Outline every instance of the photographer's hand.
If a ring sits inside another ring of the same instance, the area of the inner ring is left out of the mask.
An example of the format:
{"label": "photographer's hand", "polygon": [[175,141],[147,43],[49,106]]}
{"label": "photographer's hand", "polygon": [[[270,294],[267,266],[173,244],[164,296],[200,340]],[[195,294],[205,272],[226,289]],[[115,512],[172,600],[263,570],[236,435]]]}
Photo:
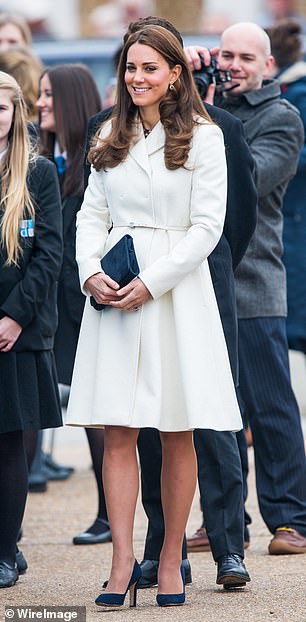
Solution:
{"label": "photographer's hand", "polygon": [[216,89],[216,85],[212,83],[208,86],[206,96],[204,100],[204,104],[207,103],[213,105],[214,105],[214,100]]}
{"label": "photographer's hand", "polygon": [[187,59],[189,66],[190,70],[193,71],[201,69],[201,57],[202,57],[206,66],[209,66],[211,62],[211,57],[218,55],[219,51],[219,47],[215,47],[210,50],[204,47],[200,46],[189,46],[184,48],[185,55]]}

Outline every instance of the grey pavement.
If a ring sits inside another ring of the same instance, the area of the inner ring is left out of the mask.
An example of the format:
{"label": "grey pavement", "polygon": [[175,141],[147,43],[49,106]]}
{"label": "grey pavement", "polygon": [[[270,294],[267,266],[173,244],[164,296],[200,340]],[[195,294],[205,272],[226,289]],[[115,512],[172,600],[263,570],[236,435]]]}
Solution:
{"label": "grey pavement", "polygon": [[[22,576],[14,587],[0,591],[0,612],[4,612],[4,605],[26,605],[32,607],[36,605],[86,605],[87,622],[110,620],[114,622],[138,621],[152,622],[159,620],[198,622],[306,622],[306,555],[270,557],[267,548],[271,537],[260,517],[256,500],[254,480],[253,449],[249,449],[251,466],[250,491],[247,507],[253,518],[251,529],[251,545],[246,554],[246,564],[253,580],[246,588],[235,592],[224,592],[216,583],[216,568],[210,553],[195,553],[190,556],[194,581],[187,589],[187,603],[184,607],[160,608],[155,604],[156,589],[139,590],[137,609],[104,610],[95,606],[94,599],[100,592],[101,583],[108,577],[111,559],[112,545],[72,546],[72,537],[91,523],[96,513],[96,494],[84,430],[65,428],[56,432],[55,457],[63,463],[76,465],[76,473],[67,482],[50,482],[47,494],[30,494],[28,501],[24,523],[24,536],[21,542],[21,548],[29,563],[29,571]],[[135,528],[135,549],[137,557],[141,560],[146,527],[146,519],[140,504],[138,504]],[[188,526],[188,534],[193,533],[200,525],[201,520],[198,497],[196,493]]]}

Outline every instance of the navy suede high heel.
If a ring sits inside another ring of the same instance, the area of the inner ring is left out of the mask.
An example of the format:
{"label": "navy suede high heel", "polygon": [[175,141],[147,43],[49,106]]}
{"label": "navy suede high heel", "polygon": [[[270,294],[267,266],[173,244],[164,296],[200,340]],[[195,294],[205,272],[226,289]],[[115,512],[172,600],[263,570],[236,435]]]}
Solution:
{"label": "navy suede high heel", "polygon": [[185,570],[182,564],[180,568],[183,584],[183,592],[178,594],[157,594],[156,599],[158,606],[174,606],[183,605],[185,602]]}
{"label": "navy suede high heel", "polygon": [[136,560],[135,561],[132,574],[126,590],[123,594],[115,593],[110,593],[104,592],[96,598],[95,603],[100,606],[114,606],[112,607],[122,606],[124,603],[126,594],[129,590],[130,598],[130,607],[136,607],[137,593],[137,584],[141,577],[141,570],[140,566]]}

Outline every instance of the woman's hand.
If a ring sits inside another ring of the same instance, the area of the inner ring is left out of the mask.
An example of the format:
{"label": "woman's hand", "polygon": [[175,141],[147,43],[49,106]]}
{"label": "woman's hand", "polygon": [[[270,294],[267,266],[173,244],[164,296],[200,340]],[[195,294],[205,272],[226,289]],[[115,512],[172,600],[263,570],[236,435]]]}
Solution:
{"label": "woman's hand", "polygon": [[9,352],[12,348],[20,335],[22,331],[22,327],[13,319],[5,315],[0,321],[0,352]]}
{"label": "woman's hand", "polygon": [[100,272],[93,275],[87,279],[84,285],[87,292],[92,295],[98,304],[110,304],[114,300],[118,301],[117,291],[119,288],[119,284],[104,273]]}
{"label": "woman's hand", "polygon": [[149,291],[140,278],[137,277],[126,286],[118,290],[116,293],[117,298],[120,297],[120,300],[110,302],[110,305],[123,311],[136,311],[141,306],[150,300],[152,297]]}

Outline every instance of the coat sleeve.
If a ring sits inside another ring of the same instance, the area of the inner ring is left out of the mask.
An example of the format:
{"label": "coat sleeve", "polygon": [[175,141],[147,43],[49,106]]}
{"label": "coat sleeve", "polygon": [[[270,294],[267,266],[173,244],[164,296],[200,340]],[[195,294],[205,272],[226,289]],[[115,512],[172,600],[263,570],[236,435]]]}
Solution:
{"label": "coat sleeve", "polygon": [[296,172],[299,155],[303,145],[304,135],[303,125],[298,111],[282,100],[279,104],[278,110],[271,111],[265,125],[265,131],[261,131],[257,137],[253,140],[250,146],[251,152],[255,161],[255,180],[259,198],[264,197],[274,191],[275,187],[290,176],[292,177]]}
{"label": "coat sleeve", "polygon": [[31,173],[32,177],[38,176],[40,181],[35,199],[36,206],[35,221],[35,238],[31,257],[25,268],[23,277],[14,287],[1,307],[1,311],[15,320],[24,328],[39,314],[40,308],[48,297],[50,289],[58,279],[62,260],[62,221],[60,196],[57,175],[55,166],[50,162],[41,160],[33,169]]}
{"label": "coat sleeve", "polygon": [[84,197],[83,203],[77,215],[76,252],[76,259],[78,264],[80,281],[82,291],[86,296],[88,293],[84,287],[85,281],[92,275],[102,271],[100,261],[103,254],[105,243],[111,224],[111,220],[105,195],[103,179],[103,173],[97,171],[91,166],[91,173],[89,177],[88,184]]}
{"label": "coat sleeve", "polygon": [[187,233],[175,246],[169,254],[161,257],[138,275],[155,299],[172,289],[189,273],[195,270],[208,256],[213,250],[221,236],[223,230],[226,207],[227,183],[227,171],[222,131],[215,125],[206,124],[198,126],[195,132],[193,149],[195,150],[195,156],[192,160],[193,171],[190,204],[190,221],[191,225]]}
{"label": "coat sleeve", "polygon": [[245,253],[256,226],[257,220],[257,193],[254,178],[254,162],[244,136],[242,123],[233,116],[231,120],[230,130],[226,135],[226,149],[228,173],[228,191],[226,215],[223,232],[230,246],[232,257],[232,264],[234,271]]}
{"label": "coat sleeve", "polygon": [[290,99],[291,103],[299,110],[303,124],[305,137],[304,138],[304,142],[302,150],[300,154],[297,171],[300,174],[306,174],[306,89],[303,83],[303,88],[296,89],[297,93],[294,93],[294,97]]}

